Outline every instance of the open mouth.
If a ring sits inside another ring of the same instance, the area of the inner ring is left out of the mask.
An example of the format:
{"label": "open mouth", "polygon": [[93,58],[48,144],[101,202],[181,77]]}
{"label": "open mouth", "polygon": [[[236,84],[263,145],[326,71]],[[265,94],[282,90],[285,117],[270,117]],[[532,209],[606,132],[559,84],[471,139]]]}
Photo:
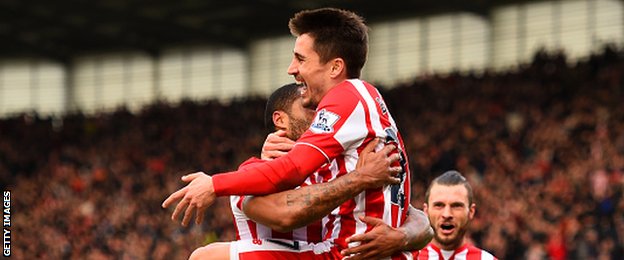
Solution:
{"label": "open mouth", "polygon": [[449,234],[453,232],[455,227],[456,226],[450,223],[444,223],[440,225],[440,230],[441,228],[442,233],[447,234]]}
{"label": "open mouth", "polygon": [[308,88],[306,84],[304,83],[306,82],[301,82],[297,81],[297,83],[296,83],[299,88],[300,95],[302,95],[302,96],[307,92]]}

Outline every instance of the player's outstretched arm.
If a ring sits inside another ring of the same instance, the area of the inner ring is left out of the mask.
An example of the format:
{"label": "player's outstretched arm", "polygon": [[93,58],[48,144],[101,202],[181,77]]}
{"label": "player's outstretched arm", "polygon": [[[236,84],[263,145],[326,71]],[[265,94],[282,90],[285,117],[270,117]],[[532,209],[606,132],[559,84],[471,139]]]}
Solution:
{"label": "player's outstretched arm", "polygon": [[410,205],[406,221],[401,227],[397,228],[390,227],[379,218],[367,217],[360,217],[361,220],[369,225],[375,226],[371,230],[363,234],[355,235],[346,240],[347,244],[355,242],[361,243],[357,246],[342,250],[341,254],[351,260],[370,259],[378,259],[389,256],[401,251],[410,251],[419,250],[425,247],[431,240],[434,234],[427,217],[422,211],[415,208]]}
{"label": "player's outstretched arm", "polygon": [[189,182],[187,186],[173,193],[162,203],[162,207],[166,208],[177,201],[179,201],[172,214],[171,219],[175,221],[184,210],[184,213],[182,223],[183,226],[187,226],[191,219],[194,211],[196,210],[196,223],[199,224],[203,221],[204,214],[208,206],[212,204],[216,198],[212,182],[212,177],[202,172],[198,172],[192,174],[186,175],[182,177],[182,181]]}
{"label": "player's outstretched arm", "polygon": [[[307,175],[301,173],[312,172],[326,161],[325,157],[312,148],[303,145],[292,157],[306,161],[302,163],[296,163],[290,158],[260,163],[255,160],[248,160],[248,165],[242,165],[237,172],[217,174],[214,178],[202,172],[193,173],[182,177],[182,181],[189,182],[187,186],[173,193],[162,203],[162,207],[166,208],[178,201],[171,218],[174,222],[184,212],[181,224],[185,227],[190,221],[195,210],[196,224],[201,223],[206,209],[213,203],[217,196],[222,196],[232,194],[267,194],[294,187],[302,183]],[[275,135],[279,139],[267,142],[275,147],[268,146],[268,150],[282,150],[287,151],[292,148],[291,141],[279,140],[285,138]],[[220,194],[215,182],[221,177],[222,189]],[[269,155],[271,159],[282,156],[274,153]],[[263,146],[263,157],[265,155]]]}
{"label": "player's outstretched arm", "polygon": [[355,170],[330,182],[305,186],[295,190],[290,190],[264,196],[251,198],[244,204],[243,209],[246,215],[252,219],[277,231],[284,232],[307,225],[322,218],[347,200],[354,197],[365,189],[378,187],[399,182],[394,176],[400,171],[400,167],[391,167],[392,163],[398,160],[398,154],[390,155],[392,151],[397,148],[393,145],[388,145],[378,152],[373,151],[380,140],[376,139],[369,143],[361,153]]}

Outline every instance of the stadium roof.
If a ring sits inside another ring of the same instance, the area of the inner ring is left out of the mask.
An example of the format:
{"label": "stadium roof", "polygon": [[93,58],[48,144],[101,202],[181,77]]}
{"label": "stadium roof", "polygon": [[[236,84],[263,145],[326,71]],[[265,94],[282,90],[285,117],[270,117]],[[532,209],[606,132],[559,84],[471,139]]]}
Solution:
{"label": "stadium roof", "polygon": [[526,1],[498,0],[318,0],[312,1],[262,0],[106,0],[0,0],[0,57],[22,57],[27,56],[46,57],[65,63],[78,54],[117,50],[141,50],[156,56],[163,48],[185,44],[221,44],[243,48],[252,39],[265,36],[288,33],[287,26],[288,20],[296,11],[327,6],[343,8],[355,11],[364,16],[369,22],[386,18],[462,10],[486,15],[491,6]]}

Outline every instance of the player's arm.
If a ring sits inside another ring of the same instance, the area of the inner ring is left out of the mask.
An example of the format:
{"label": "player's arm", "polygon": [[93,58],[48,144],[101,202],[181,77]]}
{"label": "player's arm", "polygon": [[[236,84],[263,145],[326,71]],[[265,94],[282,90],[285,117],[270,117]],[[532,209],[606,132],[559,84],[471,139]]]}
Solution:
{"label": "player's arm", "polygon": [[384,223],[381,219],[369,217],[361,217],[360,219],[369,225],[375,226],[371,230],[363,234],[354,235],[346,240],[347,243],[360,242],[358,246],[345,249],[340,252],[344,256],[349,256],[349,260],[370,259],[378,259],[389,256],[401,251],[410,251],[419,250],[423,248],[430,242],[434,235],[428,219],[424,212],[415,208],[410,205],[405,223],[400,228],[393,228]]}
{"label": "player's arm", "polygon": [[398,154],[388,155],[396,148],[392,145],[386,146],[378,152],[374,152],[374,148],[380,140],[376,139],[369,143],[361,153],[355,170],[330,182],[311,185],[291,190],[259,197],[254,197],[246,201],[242,208],[245,214],[253,220],[281,232],[289,231],[309,224],[322,218],[347,200],[354,197],[366,189],[399,182],[393,176],[400,171],[400,167],[391,168],[391,164],[398,159]]}
{"label": "player's arm", "polygon": [[329,160],[320,152],[314,148],[306,145],[296,145],[288,154],[277,159],[247,166],[237,171],[233,172],[219,174],[212,176],[212,182],[216,196],[236,195],[262,195],[269,194],[293,188],[302,183],[308,175],[314,172]]}
{"label": "player's arm", "polygon": [[[333,116],[330,125],[322,125],[320,133],[309,132],[307,139],[306,134],[299,140],[306,140],[300,145],[295,145],[288,154],[277,159],[248,166],[238,171],[216,175],[212,177],[202,172],[187,175],[182,177],[182,181],[188,182],[188,185],[173,193],[161,204],[165,209],[174,203],[178,202],[172,214],[172,220],[177,219],[180,214],[184,212],[182,224],[187,225],[195,211],[196,223],[201,223],[206,210],[215,200],[217,196],[238,195],[265,195],[294,188],[302,183],[305,179],[309,175],[344,151],[344,148],[366,139],[367,131],[355,131],[346,135],[342,135],[340,140],[334,139],[334,129],[340,129],[350,116],[338,116],[330,112]],[[348,111],[352,110],[359,104],[359,100],[351,94],[350,98],[343,95],[339,98],[324,98],[319,107],[336,113],[349,115]],[[364,111],[360,109],[351,114],[358,118],[364,118]],[[331,91],[344,91],[343,88],[335,88]]]}
{"label": "player's arm", "polygon": [[215,200],[217,196],[236,195],[263,195],[293,188],[302,183],[306,177],[327,162],[327,158],[321,152],[310,146],[304,145],[296,145],[287,155],[271,161],[251,164],[234,172],[219,174],[212,177],[202,172],[182,176],[181,180],[188,183],[186,186],[171,194],[162,204],[162,208],[167,208],[174,203],[178,202],[171,216],[174,221],[184,212],[181,224],[186,227],[194,214],[197,225],[202,222],[206,210]]}
{"label": "player's arm", "polygon": [[285,137],[286,132],[283,130],[279,130],[269,134],[266,139],[263,145],[261,154],[260,158],[252,157],[248,159],[239,165],[238,170],[241,170],[251,165],[263,163],[266,161],[275,159],[283,156],[287,154],[294,146],[295,142]]}
{"label": "player's arm", "polygon": [[425,213],[421,210],[415,208],[411,205],[409,205],[408,216],[405,223],[399,229],[405,232],[406,236],[405,240],[407,241],[406,246],[402,248],[404,252],[405,251],[410,251],[423,249],[432,239],[434,235],[434,231],[430,224],[429,220]]}

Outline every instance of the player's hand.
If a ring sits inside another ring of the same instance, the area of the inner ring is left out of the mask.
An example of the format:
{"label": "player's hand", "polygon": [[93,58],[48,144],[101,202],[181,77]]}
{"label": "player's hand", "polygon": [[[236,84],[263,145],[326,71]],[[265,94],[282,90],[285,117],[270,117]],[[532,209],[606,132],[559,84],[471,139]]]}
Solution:
{"label": "player's hand", "polygon": [[270,160],[275,159],[287,154],[291,150],[295,143],[294,141],[286,137],[286,131],[283,130],[279,130],[275,132],[268,135],[263,145],[261,155],[261,159],[266,160]]}
{"label": "player's hand", "polygon": [[187,226],[191,219],[194,210],[196,210],[196,224],[200,224],[203,220],[205,211],[215,200],[216,196],[211,176],[209,176],[202,172],[199,172],[187,175],[182,177],[182,181],[186,182],[190,182],[187,186],[173,193],[162,203],[162,207],[166,208],[177,201],[179,201],[172,215],[171,219],[175,221],[184,210],[184,215],[181,223],[183,226]]}
{"label": "player's hand", "polygon": [[346,257],[342,259],[354,260],[367,259],[379,259],[393,255],[396,252],[402,251],[404,246],[407,244],[407,237],[405,233],[398,229],[391,227],[384,223],[382,219],[365,216],[361,216],[360,219],[365,223],[373,227],[371,230],[365,233],[352,236],[346,239],[347,243],[359,242],[359,245],[342,250],[341,254]]}
{"label": "player's hand", "polygon": [[395,177],[402,169],[400,166],[393,166],[391,165],[400,159],[398,153],[391,154],[397,149],[394,144],[385,145],[380,151],[376,152],[374,150],[380,141],[380,138],[375,138],[361,151],[356,166],[356,170],[359,174],[358,179],[366,188],[374,188],[392,184],[400,184],[400,179]]}

